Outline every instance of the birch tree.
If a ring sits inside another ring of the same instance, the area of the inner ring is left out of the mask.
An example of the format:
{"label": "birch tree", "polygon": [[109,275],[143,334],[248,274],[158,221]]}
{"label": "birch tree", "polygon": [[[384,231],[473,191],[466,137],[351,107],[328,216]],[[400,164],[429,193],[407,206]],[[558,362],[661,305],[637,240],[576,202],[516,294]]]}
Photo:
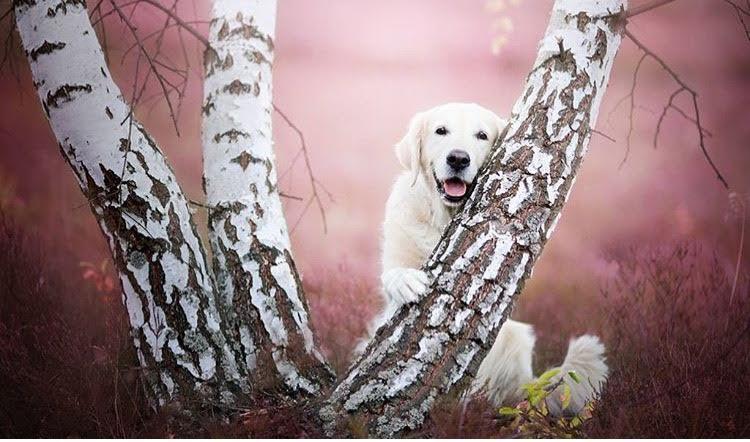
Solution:
{"label": "birch tree", "polygon": [[494,340],[558,220],[584,156],[619,44],[624,23],[619,13],[624,11],[624,0],[557,0],[532,70],[527,79],[522,95],[515,104],[504,138],[496,145],[469,199],[449,226],[423,269],[433,279],[430,288],[418,304],[405,304],[377,333],[362,356],[333,391],[320,413],[329,434],[342,431],[352,419],[378,437],[391,437],[419,427],[437,398],[467,386]]}
{"label": "birch tree", "polygon": [[[160,405],[177,398],[199,402],[236,403],[258,388],[276,388],[280,382],[287,393],[313,394],[332,381],[332,373],[315,348],[300,283],[289,249],[289,240],[276,187],[270,124],[271,101],[270,64],[272,60],[275,2],[256,2],[257,18],[241,13],[249,6],[246,2],[216,1],[211,29],[211,46],[206,50],[205,175],[208,202],[214,206],[210,222],[216,284],[192,220],[187,201],[159,147],[138,122],[113,81],[83,1],[60,0],[18,1],[14,3],[17,27],[32,70],[34,84],[64,158],[70,164],[102,230],[107,237],[118,270],[134,342],[153,401]],[[251,380],[263,378],[266,385],[253,385]]]}
{"label": "birch tree", "polygon": [[[404,306],[380,331],[341,382],[329,392],[332,373],[317,351],[308,322],[308,311],[293,259],[279,198],[271,131],[272,96],[271,75],[276,5],[274,1],[215,0],[204,60],[203,153],[212,265],[208,264],[183,193],[158,146],[138,122],[111,77],[82,0],[14,0],[15,17],[37,91],[64,158],[69,163],[108,242],[118,270],[135,345],[149,390],[157,405],[176,399],[237,404],[259,390],[280,386],[283,394],[322,399],[319,418],[330,435],[343,430],[353,418],[374,435],[394,436],[419,427],[438,396],[457,392],[471,381],[558,220],[588,145],[624,26],[624,0],[557,0],[535,64],[517,103],[503,140],[496,146],[469,200],[448,228],[425,268],[434,283],[419,304]],[[165,11],[156,1],[141,0]]]}
{"label": "birch tree", "polygon": [[130,321],[131,333],[150,393],[158,404],[163,404],[178,394],[208,400],[233,401],[233,392],[249,392],[246,369],[229,346],[215,300],[215,294],[204,251],[191,218],[188,203],[159,147],[133,116],[111,76],[83,1],[28,1],[14,2],[17,28],[32,71],[35,87],[63,156],[72,169],[108,242],[119,274],[123,299]]}
{"label": "birch tree", "polygon": [[271,125],[273,43],[277,2],[265,0],[215,0],[204,63],[205,70],[203,120],[204,185],[210,210],[209,217],[210,240],[214,258],[213,268],[233,341],[244,356],[247,367],[256,373],[255,380],[279,382],[292,391],[313,394],[332,383],[333,373],[315,348],[300,280],[291,255],[289,237],[278,190]]}

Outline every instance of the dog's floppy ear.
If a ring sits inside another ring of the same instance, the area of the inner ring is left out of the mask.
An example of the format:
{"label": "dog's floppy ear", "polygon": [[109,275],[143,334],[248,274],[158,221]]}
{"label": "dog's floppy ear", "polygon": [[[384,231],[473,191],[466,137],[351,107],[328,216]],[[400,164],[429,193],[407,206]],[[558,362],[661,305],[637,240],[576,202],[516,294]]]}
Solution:
{"label": "dog's floppy ear", "polygon": [[424,131],[425,115],[423,111],[413,116],[410,121],[407,133],[395,146],[396,155],[399,161],[404,168],[418,173],[421,158],[422,144],[422,139]]}

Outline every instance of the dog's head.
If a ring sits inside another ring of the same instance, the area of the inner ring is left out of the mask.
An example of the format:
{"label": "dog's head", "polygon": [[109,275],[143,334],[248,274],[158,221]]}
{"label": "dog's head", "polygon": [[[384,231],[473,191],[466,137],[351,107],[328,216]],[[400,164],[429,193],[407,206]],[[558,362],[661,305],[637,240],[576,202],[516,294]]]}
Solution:
{"label": "dog's head", "polygon": [[402,166],[413,173],[415,181],[421,174],[429,185],[439,196],[446,206],[453,207],[460,205],[469,194],[479,169],[487,157],[495,141],[507,123],[491,111],[478,105],[470,103],[448,103],[417,114],[411,120],[407,134],[395,147],[397,156]]}

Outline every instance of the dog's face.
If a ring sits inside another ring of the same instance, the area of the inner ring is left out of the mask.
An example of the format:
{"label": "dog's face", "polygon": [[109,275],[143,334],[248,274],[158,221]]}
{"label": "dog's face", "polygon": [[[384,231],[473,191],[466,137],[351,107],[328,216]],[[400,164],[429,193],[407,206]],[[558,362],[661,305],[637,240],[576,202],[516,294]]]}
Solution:
{"label": "dog's face", "polygon": [[448,103],[417,114],[412,118],[407,134],[396,146],[396,154],[401,164],[407,169],[413,172],[415,179],[421,174],[446,206],[455,207],[461,204],[469,194],[479,169],[487,157],[496,139],[506,125],[506,121],[487,109],[475,104],[465,103]]}

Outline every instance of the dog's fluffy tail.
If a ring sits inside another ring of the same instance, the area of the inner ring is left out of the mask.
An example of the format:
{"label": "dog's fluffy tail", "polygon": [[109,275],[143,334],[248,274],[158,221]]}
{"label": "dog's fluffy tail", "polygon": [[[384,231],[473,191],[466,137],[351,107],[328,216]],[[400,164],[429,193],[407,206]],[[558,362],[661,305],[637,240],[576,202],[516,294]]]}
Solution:
{"label": "dog's fluffy tail", "polygon": [[[559,368],[561,372],[551,379],[552,385],[562,378],[564,383],[570,386],[570,401],[567,407],[562,408],[562,396],[565,388],[561,385],[547,397],[547,403],[550,413],[557,416],[565,414],[576,414],[581,412],[587,403],[599,394],[608,374],[608,368],[605,362],[605,347],[597,336],[589,335],[584,335],[571,340],[565,360]],[[580,382],[576,382],[568,373],[574,371]]]}

